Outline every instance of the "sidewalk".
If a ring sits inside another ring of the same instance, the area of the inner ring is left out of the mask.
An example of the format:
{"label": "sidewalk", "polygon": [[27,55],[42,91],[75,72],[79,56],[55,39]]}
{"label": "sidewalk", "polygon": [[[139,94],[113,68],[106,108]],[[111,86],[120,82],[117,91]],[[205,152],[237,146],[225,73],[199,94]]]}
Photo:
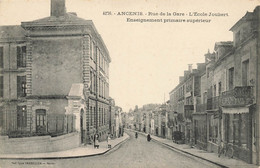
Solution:
{"label": "sidewalk", "polygon": [[[196,157],[201,159],[215,164],[222,167],[237,168],[258,168],[258,166],[251,164],[249,164],[245,162],[234,158],[230,158],[222,156],[218,157],[218,154],[214,153],[212,153],[202,150],[196,148],[192,148],[188,145],[184,144],[177,144],[172,142],[174,141],[167,139],[165,139],[151,135],[152,140],[155,142],[162,144],[179,152],[182,153]],[[147,134],[139,132],[139,133],[144,135],[146,136]],[[133,131],[135,130],[130,130]]]}
{"label": "sidewalk", "polygon": [[100,144],[99,149],[94,149],[93,145],[88,145],[72,149],[64,151],[53,152],[45,153],[22,154],[0,154],[0,159],[57,159],[74,158],[87,157],[99,155],[102,155],[106,153],[117,146],[126,141],[129,139],[129,135],[125,133],[124,132],[124,136],[119,138],[113,139],[115,140],[110,140],[110,143],[112,148],[109,149],[107,146],[107,142],[106,141],[98,143]]}

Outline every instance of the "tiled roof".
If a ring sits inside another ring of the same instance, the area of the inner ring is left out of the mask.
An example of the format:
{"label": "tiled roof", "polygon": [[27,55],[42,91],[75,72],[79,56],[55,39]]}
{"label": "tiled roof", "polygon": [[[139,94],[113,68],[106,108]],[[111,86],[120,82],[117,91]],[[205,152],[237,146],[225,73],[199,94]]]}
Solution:
{"label": "tiled roof", "polygon": [[85,23],[86,24],[90,22],[90,21],[77,17],[75,14],[69,13],[67,13],[63,16],[58,17],[52,16],[51,16],[39,19],[29,22],[24,22],[22,23],[29,24],[37,25],[54,24],[73,24],[73,25],[81,23],[81,24]]}
{"label": "tiled roof", "polygon": [[2,40],[6,40],[10,41],[12,39],[23,39],[25,36],[26,32],[21,26],[17,25],[13,25],[9,26],[0,26],[0,39]]}

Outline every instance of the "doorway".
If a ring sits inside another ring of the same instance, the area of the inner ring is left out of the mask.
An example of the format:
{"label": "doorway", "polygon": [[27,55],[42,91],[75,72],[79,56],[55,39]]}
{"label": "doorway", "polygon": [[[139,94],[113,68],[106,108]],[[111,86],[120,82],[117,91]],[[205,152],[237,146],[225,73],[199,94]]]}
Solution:
{"label": "doorway", "polygon": [[36,112],[36,133],[42,134],[46,133],[46,127],[47,123],[46,116],[46,110],[44,109],[37,109]]}

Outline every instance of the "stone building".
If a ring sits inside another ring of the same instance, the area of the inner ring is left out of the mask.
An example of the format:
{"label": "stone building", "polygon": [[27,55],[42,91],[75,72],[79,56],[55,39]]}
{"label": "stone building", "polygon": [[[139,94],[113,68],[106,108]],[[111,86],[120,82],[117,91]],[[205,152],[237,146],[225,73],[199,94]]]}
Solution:
{"label": "stone building", "polygon": [[175,129],[175,131],[179,131],[183,133],[185,137],[186,143],[190,143],[192,137],[194,133],[193,131],[193,127],[192,118],[194,111],[196,111],[196,104],[199,104],[201,95],[200,88],[200,75],[204,68],[205,68],[205,64],[201,63],[196,65],[199,67],[196,69],[192,69],[192,65],[189,65],[189,66],[188,70],[184,71],[184,76],[180,78],[179,84],[168,94],[170,94],[169,109],[171,111],[177,112],[177,125]]}
{"label": "stone building", "polygon": [[[259,153],[259,125],[260,121],[259,96],[259,87],[260,79],[258,74],[260,73],[260,58],[259,54],[260,48],[259,44],[260,16],[260,6],[257,6],[253,12],[248,12],[230,29],[233,33],[233,42],[227,41],[216,42],[214,48],[215,52],[205,54],[205,62],[206,66],[199,76],[200,80],[200,94],[193,100],[197,101],[194,105],[194,112],[192,117],[194,134],[192,134],[195,141],[195,145],[208,151],[217,153],[221,143],[225,145],[227,150],[227,155],[240,159],[249,163],[253,163],[259,165],[260,154]],[[170,92],[170,99],[171,107],[179,113],[180,110],[179,105],[181,100],[186,98],[187,88],[183,91],[181,82],[174,90]],[[186,113],[184,108],[184,115]]]}
{"label": "stone building", "polygon": [[109,64],[111,61],[108,51],[102,39],[91,20],[85,20],[80,18],[74,13],[66,13],[65,0],[51,0],[51,13],[49,17],[44,18],[28,22],[22,22],[20,26],[1,26],[0,57],[3,61],[0,68],[1,72],[0,78],[1,90],[1,105],[0,117],[3,122],[0,126],[3,134],[12,131],[25,131],[31,134],[38,134],[49,135],[53,132],[62,134],[72,132],[79,132],[79,143],[91,142],[94,134],[98,134],[102,140],[109,131]]}
{"label": "stone building", "polygon": [[109,101],[110,101],[109,110],[109,128],[111,136],[114,136],[116,133],[115,129],[116,127],[116,116],[115,107],[115,103],[114,99],[110,98]]}

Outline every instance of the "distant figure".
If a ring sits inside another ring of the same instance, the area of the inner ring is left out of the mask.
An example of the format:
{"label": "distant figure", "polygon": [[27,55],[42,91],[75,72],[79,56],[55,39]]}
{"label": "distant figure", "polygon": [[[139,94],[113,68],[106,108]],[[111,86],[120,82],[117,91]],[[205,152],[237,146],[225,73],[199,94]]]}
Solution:
{"label": "distant figure", "polygon": [[151,138],[150,134],[148,134],[147,137],[147,141],[150,142]]}
{"label": "distant figure", "polygon": [[110,139],[109,133],[106,138],[107,142],[108,149],[109,148],[111,148]]}
{"label": "distant figure", "polygon": [[99,135],[97,133],[94,137],[94,148],[97,148],[98,150],[99,146]]}
{"label": "distant figure", "polygon": [[135,133],[135,137],[137,140],[138,136],[138,133],[136,131]]}

